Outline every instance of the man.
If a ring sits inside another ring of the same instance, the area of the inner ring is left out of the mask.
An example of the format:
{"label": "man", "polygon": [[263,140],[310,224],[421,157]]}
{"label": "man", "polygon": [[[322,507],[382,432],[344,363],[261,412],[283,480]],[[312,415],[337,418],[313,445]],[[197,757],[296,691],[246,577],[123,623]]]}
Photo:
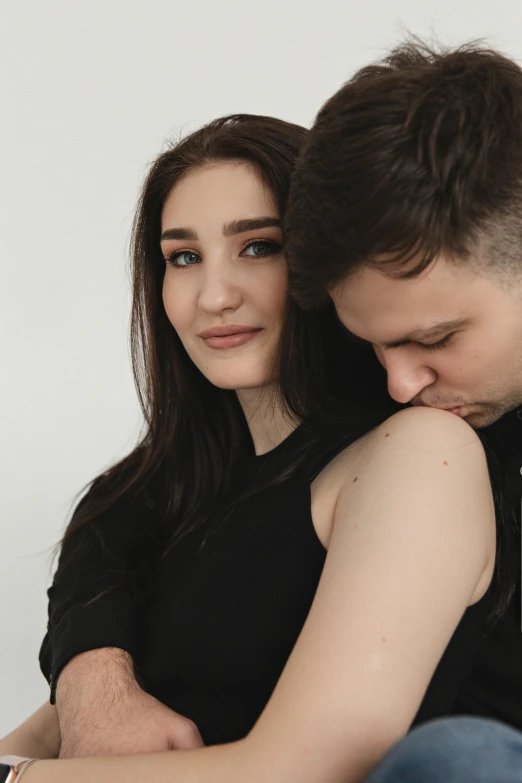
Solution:
{"label": "man", "polygon": [[[522,476],[522,71],[515,63],[496,52],[472,44],[450,52],[436,52],[414,40],[398,48],[378,64],[362,69],[327,102],[317,116],[296,172],[286,225],[287,251],[294,294],[304,308],[320,306],[331,297],[341,321],[354,336],[370,343],[387,373],[389,394],[398,402],[448,409],[480,431],[499,474],[493,477],[504,497],[503,525],[499,527],[497,584],[504,583],[505,613],[485,639],[454,706],[454,713],[496,718],[522,731],[522,647],[519,562],[519,535]],[[509,588],[509,571],[516,575],[514,594]]]}

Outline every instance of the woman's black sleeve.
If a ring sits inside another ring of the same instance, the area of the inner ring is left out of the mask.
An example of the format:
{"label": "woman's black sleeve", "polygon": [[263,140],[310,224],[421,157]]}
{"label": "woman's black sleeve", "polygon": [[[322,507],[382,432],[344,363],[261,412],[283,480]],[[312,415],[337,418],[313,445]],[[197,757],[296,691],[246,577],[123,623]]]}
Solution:
{"label": "woman's black sleeve", "polygon": [[[137,558],[139,559],[138,532],[147,521],[143,508],[126,505],[108,510],[98,518],[72,535],[63,545],[52,585],[48,591],[48,627],[41,648],[39,658],[42,671],[51,686],[51,703],[55,702],[56,683],[61,671],[72,658],[81,653],[104,647],[122,648],[135,659],[139,642],[138,614],[139,590]],[[84,503],[85,497],[76,508],[75,515]]]}

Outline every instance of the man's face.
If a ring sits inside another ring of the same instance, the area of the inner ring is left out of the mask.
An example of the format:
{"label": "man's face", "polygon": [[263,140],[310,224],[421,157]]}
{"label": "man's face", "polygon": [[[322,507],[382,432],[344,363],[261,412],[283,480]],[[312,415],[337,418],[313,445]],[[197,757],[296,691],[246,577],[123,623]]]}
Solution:
{"label": "man's face", "polygon": [[509,288],[487,273],[478,274],[470,264],[456,265],[441,256],[418,277],[407,280],[392,278],[373,268],[365,267],[330,290],[340,320],[352,334],[372,343],[379,360],[388,373],[388,392],[396,401],[447,409],[460,416],[475,428],[485,427],[522,403],[522,283]]}

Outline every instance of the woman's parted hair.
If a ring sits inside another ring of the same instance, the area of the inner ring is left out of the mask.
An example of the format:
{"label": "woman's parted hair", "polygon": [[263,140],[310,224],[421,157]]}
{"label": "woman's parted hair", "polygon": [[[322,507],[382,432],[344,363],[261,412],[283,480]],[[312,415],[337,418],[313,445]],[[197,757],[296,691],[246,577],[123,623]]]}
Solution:
{"label": "woman's parted hair", "polygon": [[[253,115],[233,115],[215,120],[173,145],[154,161],[144,183],[133,227],[131,261],[132,271],[131,352],[135,383],[145,422],[144,433],[134,451],[88,484],[89,489],[76,508],[64,536],[59,568],[72,567],[86,546],[101,547],[113,568],[100,576],[98,597],[123,581],[142,597],[149,564],[210,517],[226,495],[239,459],[252,448],[250,435],[235,392],[213,386],[191,361],[164,310],[162,292],[165,263],[160,247],[162,207],[173,187],[194,168],[221,161],[245,161],[254,167],[271,193],[283,218],[293,169],[307,131],[301,127],[275,118]],[[369,354],[351,346],[331,307],[320,314],[303,312],[289,297],[278,355],[274,358],[279,384],[278,397],[288,415],[296,422],[321,412],[323,422],[336,426],[338,417],[354,416],[349,400],[381,398],[385,386],[374,379],[381,369]],[[359,435],[370,426],[361,415],[356,424]],[[385,412],[386,406],[376,402],[372,410]],[[277,480],[283,481],[289,473],[281,472]]]}
{"label": "woman's parted hair", "polygon": [[[173,187],[193,169],[216,162],[241,161],[253,165],[270,192],[282,217],[285,210],[292,171],[306,133],[305,128],[270,117],[242,114],[216,119],[169,147],[152,164],[143,185],[133,226],[131,246],[132,298],[130,338],[134,380],[145,422],[144,431],[136,448],[126,457],[89,483],[89,490],[78,505],[61,544],[67,545],[79,531],[88,527],[105,541],[110,535],[111,510],[117,507],[121,518],[126,508],[142,507],[142,512],[153,511],[154,524],[143,531],[151,546],[153,536],[171,544],[204,519],[229,484],[233,467],[242,451],[248,448],[248,432],[235,392],[221,389],[210,383],[191,361],[164,310],[162,292],[165,263],[160,247],[161,217],[164,204]],[[76,550],[67,546],[68,553]]]}

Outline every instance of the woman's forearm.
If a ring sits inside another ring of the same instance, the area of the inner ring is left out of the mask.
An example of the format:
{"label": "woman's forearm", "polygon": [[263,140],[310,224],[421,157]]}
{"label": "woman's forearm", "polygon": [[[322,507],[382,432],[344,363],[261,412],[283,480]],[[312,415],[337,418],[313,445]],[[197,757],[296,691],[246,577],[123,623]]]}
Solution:
{"label": "woman's forearm", "polygon": [[119,756],[39,761],[29,767],[23,776],[23,783],[144,783],[152,779],[157,783],[248,783],[266,783],[266,777],[256,776],[244,747],[244,740],[228,744],[206,747],[194,750],[179,750],[161,753],[126,756]]}
{"label": "woman's forearm", "polygon": [[354,741],[351,756],[332,765],[330,748],[321,765],[306,749],[297,750],[271,742],[251,740],[251,735],[237,742],[188,750],[175,750],[161,753],[39,761],[29,767],[23,776],[22,783],[149,783],[241,783],[317,783],[362,783],[393,742],[377,732],[377,740],[370,733],[364,743]]}
{"label": "woman's forearm", "polygon": [[0,755],[10,754],[42,759],[52,759],[58,757],[60,750],[60,732],[57,711],[55,707],[48,702],[46,702],[24,722],[0,741]]}

